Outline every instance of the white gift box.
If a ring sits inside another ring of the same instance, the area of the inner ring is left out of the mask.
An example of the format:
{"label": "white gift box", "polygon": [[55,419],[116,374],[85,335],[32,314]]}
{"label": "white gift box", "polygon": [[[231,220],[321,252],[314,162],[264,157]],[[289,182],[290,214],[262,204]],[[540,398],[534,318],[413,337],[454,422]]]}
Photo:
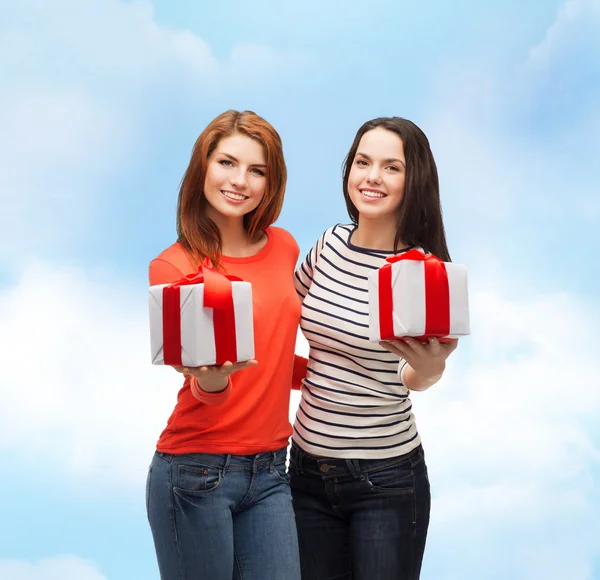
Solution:
{"label": "white gift box", "polygon": [[[424,254],[418,250],[412,250],[403,257],[401,253],[387,261],[391,262],[369,275],[369,340],[377,341],[406,337],[426,338],[433,336],[440,338],[456,338],[470,334],[470,323],[468,299],[467,270],[464,265],[442,262],[433,256]],[[444,313],[441,317],[449,323],[447,327],[436,322],[436,311]],[[435,307],[427,311],[427,292]],[[443,273],[444,269],[447,275],[447,282]],[[437,300],[438,294],[445,298]],[[388,271],[382,272],[385,267]],[[440,332],[442,326],[444,331]]]}
{"label": "white gift box", "polygon": [[[223,347],[217,343],[213,321],[214,310],[204,306],[204,283],[184,285],[179,288],[179,307],[182,366],[198,367],[199,366],[221,364],[226,361],[218,361],[218,350]],[[254,358],[254,343],[252,293],[251,283],[240,281],[231,281],[231,287],[235,320],[235,341],[237,352],[237,359],[230,362],[241,362]],[[163,284],[151,286],[149,290],[149,308],[152,364],[164,365],[163,324],[163,288],[170,285]]]}

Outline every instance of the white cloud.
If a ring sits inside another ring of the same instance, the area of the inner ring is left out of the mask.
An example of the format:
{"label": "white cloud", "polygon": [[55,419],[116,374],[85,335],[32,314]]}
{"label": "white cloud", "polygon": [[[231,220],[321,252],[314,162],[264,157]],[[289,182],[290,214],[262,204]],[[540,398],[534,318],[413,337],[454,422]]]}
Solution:
{"label": "white cloud", "polygon": [[96,566],[92,563],[72,555],[63,555],[40,560],[34,563],[21,560],[6,559],[0,561],[0,577],[9,580],[107,580],[106,576],[99,572]]}
{"label": "white cloud", "polygon": [[550,27],[541,41],[531,48],[526,65],[531,73],[536,69],[541,72],[547,73],[556,61],[563,61],[565,53],[572,55],[574,50],[577,54],[584,45],[587,50],[592,50],[592,54],[583,55],[585,63],[590,59],[594,60],[594,56],[600,54],[600,42],[596,34],[598,25],[600,21],[600,0],[567,0],[559,9],[556,20]]}
{"label": "white cloud", "polygon": [[[462,562],[446,553],[444,563],[448,570],[469,570],[474,578],[516,577],[531,580],[546,578],[584,580],[600,552],[599,498],[592,481],[599,475],[600,444],[596,418],[600,412],[600,392],[597,388],[600,366],[595,355],[595,330],[600,322],[598,307],[583,303],[571,295],[560,293],[511,300],[490,292],[474,292],[472,304],[474,335],[463,340],[460,348],[441,383],[428,392],[413,395],[414,407],[426,450],[434,495],[431,530],[431,553],[442,550],[441,543],[449,544],[457,554],[462,554]],[[501,552],[511,553],[509,561],[500,559],[491,573],[485,554],[497,560]],[[511,567],[516,557],[523,565],[516,576]],[[435,578],[451,578],[440,571]]]}
{"label": "white cloud", "polygon": [[82,478],[91,477],[101,486],[140,485],[159,434],[173,406],[180,383],[178,375],[170,369],[152,367],[149,358],[146,289],[111,284],[103,279],[92,280],[80,271],[38,263],[27,268],[16,286],[3,290],[0,296],[0,343],[5,363],[0,373],[0,447],[19,449],[51,464],[50,453],[60,462],[60,469],[69,471]]}

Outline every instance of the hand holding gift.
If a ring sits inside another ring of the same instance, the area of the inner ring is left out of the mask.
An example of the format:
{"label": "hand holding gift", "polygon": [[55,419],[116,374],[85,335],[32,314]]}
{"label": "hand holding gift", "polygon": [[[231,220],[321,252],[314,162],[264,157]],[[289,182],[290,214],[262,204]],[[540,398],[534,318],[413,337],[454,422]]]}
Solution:
{"label": "hand holding gift", "polygon": [[[435,338],[430,338],[424,344],[417,340],[407,337],[401,340],[395,340],[380,342],[381,346],[405,360],[412,370],[414,377],[407,380],[404,376],[403,381],[410,383],[413,390],[422,390],[432,385],[440,379],[445,369],[447,357],[458,347],[458,339],[449,339],[444,344]],[[418,383],[421,388],[414,387]]]}
{"label": "hand holding gift", "polygon": [[198,384],[201,389],[206,392],[217,392],[226,388],[229,380],[229,376],[238,371],[243,369],[252,367],[257,365],[259,361],[251,360],[235,363],[227,360],[223,365],[217,366],[187,367],[177,366],[173,368],[184,375],[195,377]]}

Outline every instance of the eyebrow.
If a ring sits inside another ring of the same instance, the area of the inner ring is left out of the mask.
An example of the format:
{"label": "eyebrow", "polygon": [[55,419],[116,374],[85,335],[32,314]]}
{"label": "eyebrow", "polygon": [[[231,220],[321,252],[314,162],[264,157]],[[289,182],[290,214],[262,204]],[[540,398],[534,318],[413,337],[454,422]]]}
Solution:
{"label": "eyebrow", "polygon": [[[405,162],[400,159],[394,158],[389,158],[384,160],[384,163],[397,163],[395,162],[402,164],[405,168]],[[371,157],[369,155],[359,152],[356,153],[357,157],[359,155],[371,161]]]}
{"label": "eyebrow", "polygon": [[[239,160],[233,156],[225,152],[217,152],[220,154],[225,156],[231,160],[239,164]],[[265,164],[255,163],[253,164],[249,164],[253,167],[265,167],[266,169],[267,165]]]}

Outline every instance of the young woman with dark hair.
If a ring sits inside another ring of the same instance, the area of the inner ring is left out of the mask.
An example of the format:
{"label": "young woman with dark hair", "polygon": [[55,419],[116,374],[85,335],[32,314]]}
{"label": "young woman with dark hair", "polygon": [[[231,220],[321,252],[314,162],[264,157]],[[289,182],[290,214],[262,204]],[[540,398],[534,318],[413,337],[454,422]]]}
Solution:
{"label": "young woman with dark hair", "polygon": [[303,300],[301,326],[310,346],[309,362],[293,433],[290,472],[299,539],[302,580],[415,580],[419,578],[429,520],[430,490],[424,454],[412,411],[409,391],[423,391],[437,382],[444,372],[446,359],[457,346],[456,339],[442,345],[436,338],[424,344],[410,338],[377,344],[368,340],[368,274],[384,265],[388,256],[416,247],[449,261],[442,218],[437,171],[428,140],[418,126],[400,117],[369,120],[359,130],[344,164],[343,191],[352,225],[336,225],[325,232],[296,273],[296,288]]}
{"label": "young woman with dark hair", "polygon": [[227,111],[211,122],[198,138],[180,189],[177,214],[178,240],[150,263],[150,285],[172,283],[195,271],[208,257],[216,268],[252,283],[255,359],[243,362],[228,361],[219,367],[177,368],[185,378],[174,409],[159,439],[147,479],[147,509],[162,579],[259,580],[300,580],[296,527],[286,466],[286,450],[291,432],[289,421],[289,398],[295,370],[298,377],[304,376],[306,360],[293,357],[301,307],[294,288],[293,275],[299,253],[297,243],[287,231],[272,226],[281,210],[286,182],[286,170],[280,137],[271,125],[252,112]]}

